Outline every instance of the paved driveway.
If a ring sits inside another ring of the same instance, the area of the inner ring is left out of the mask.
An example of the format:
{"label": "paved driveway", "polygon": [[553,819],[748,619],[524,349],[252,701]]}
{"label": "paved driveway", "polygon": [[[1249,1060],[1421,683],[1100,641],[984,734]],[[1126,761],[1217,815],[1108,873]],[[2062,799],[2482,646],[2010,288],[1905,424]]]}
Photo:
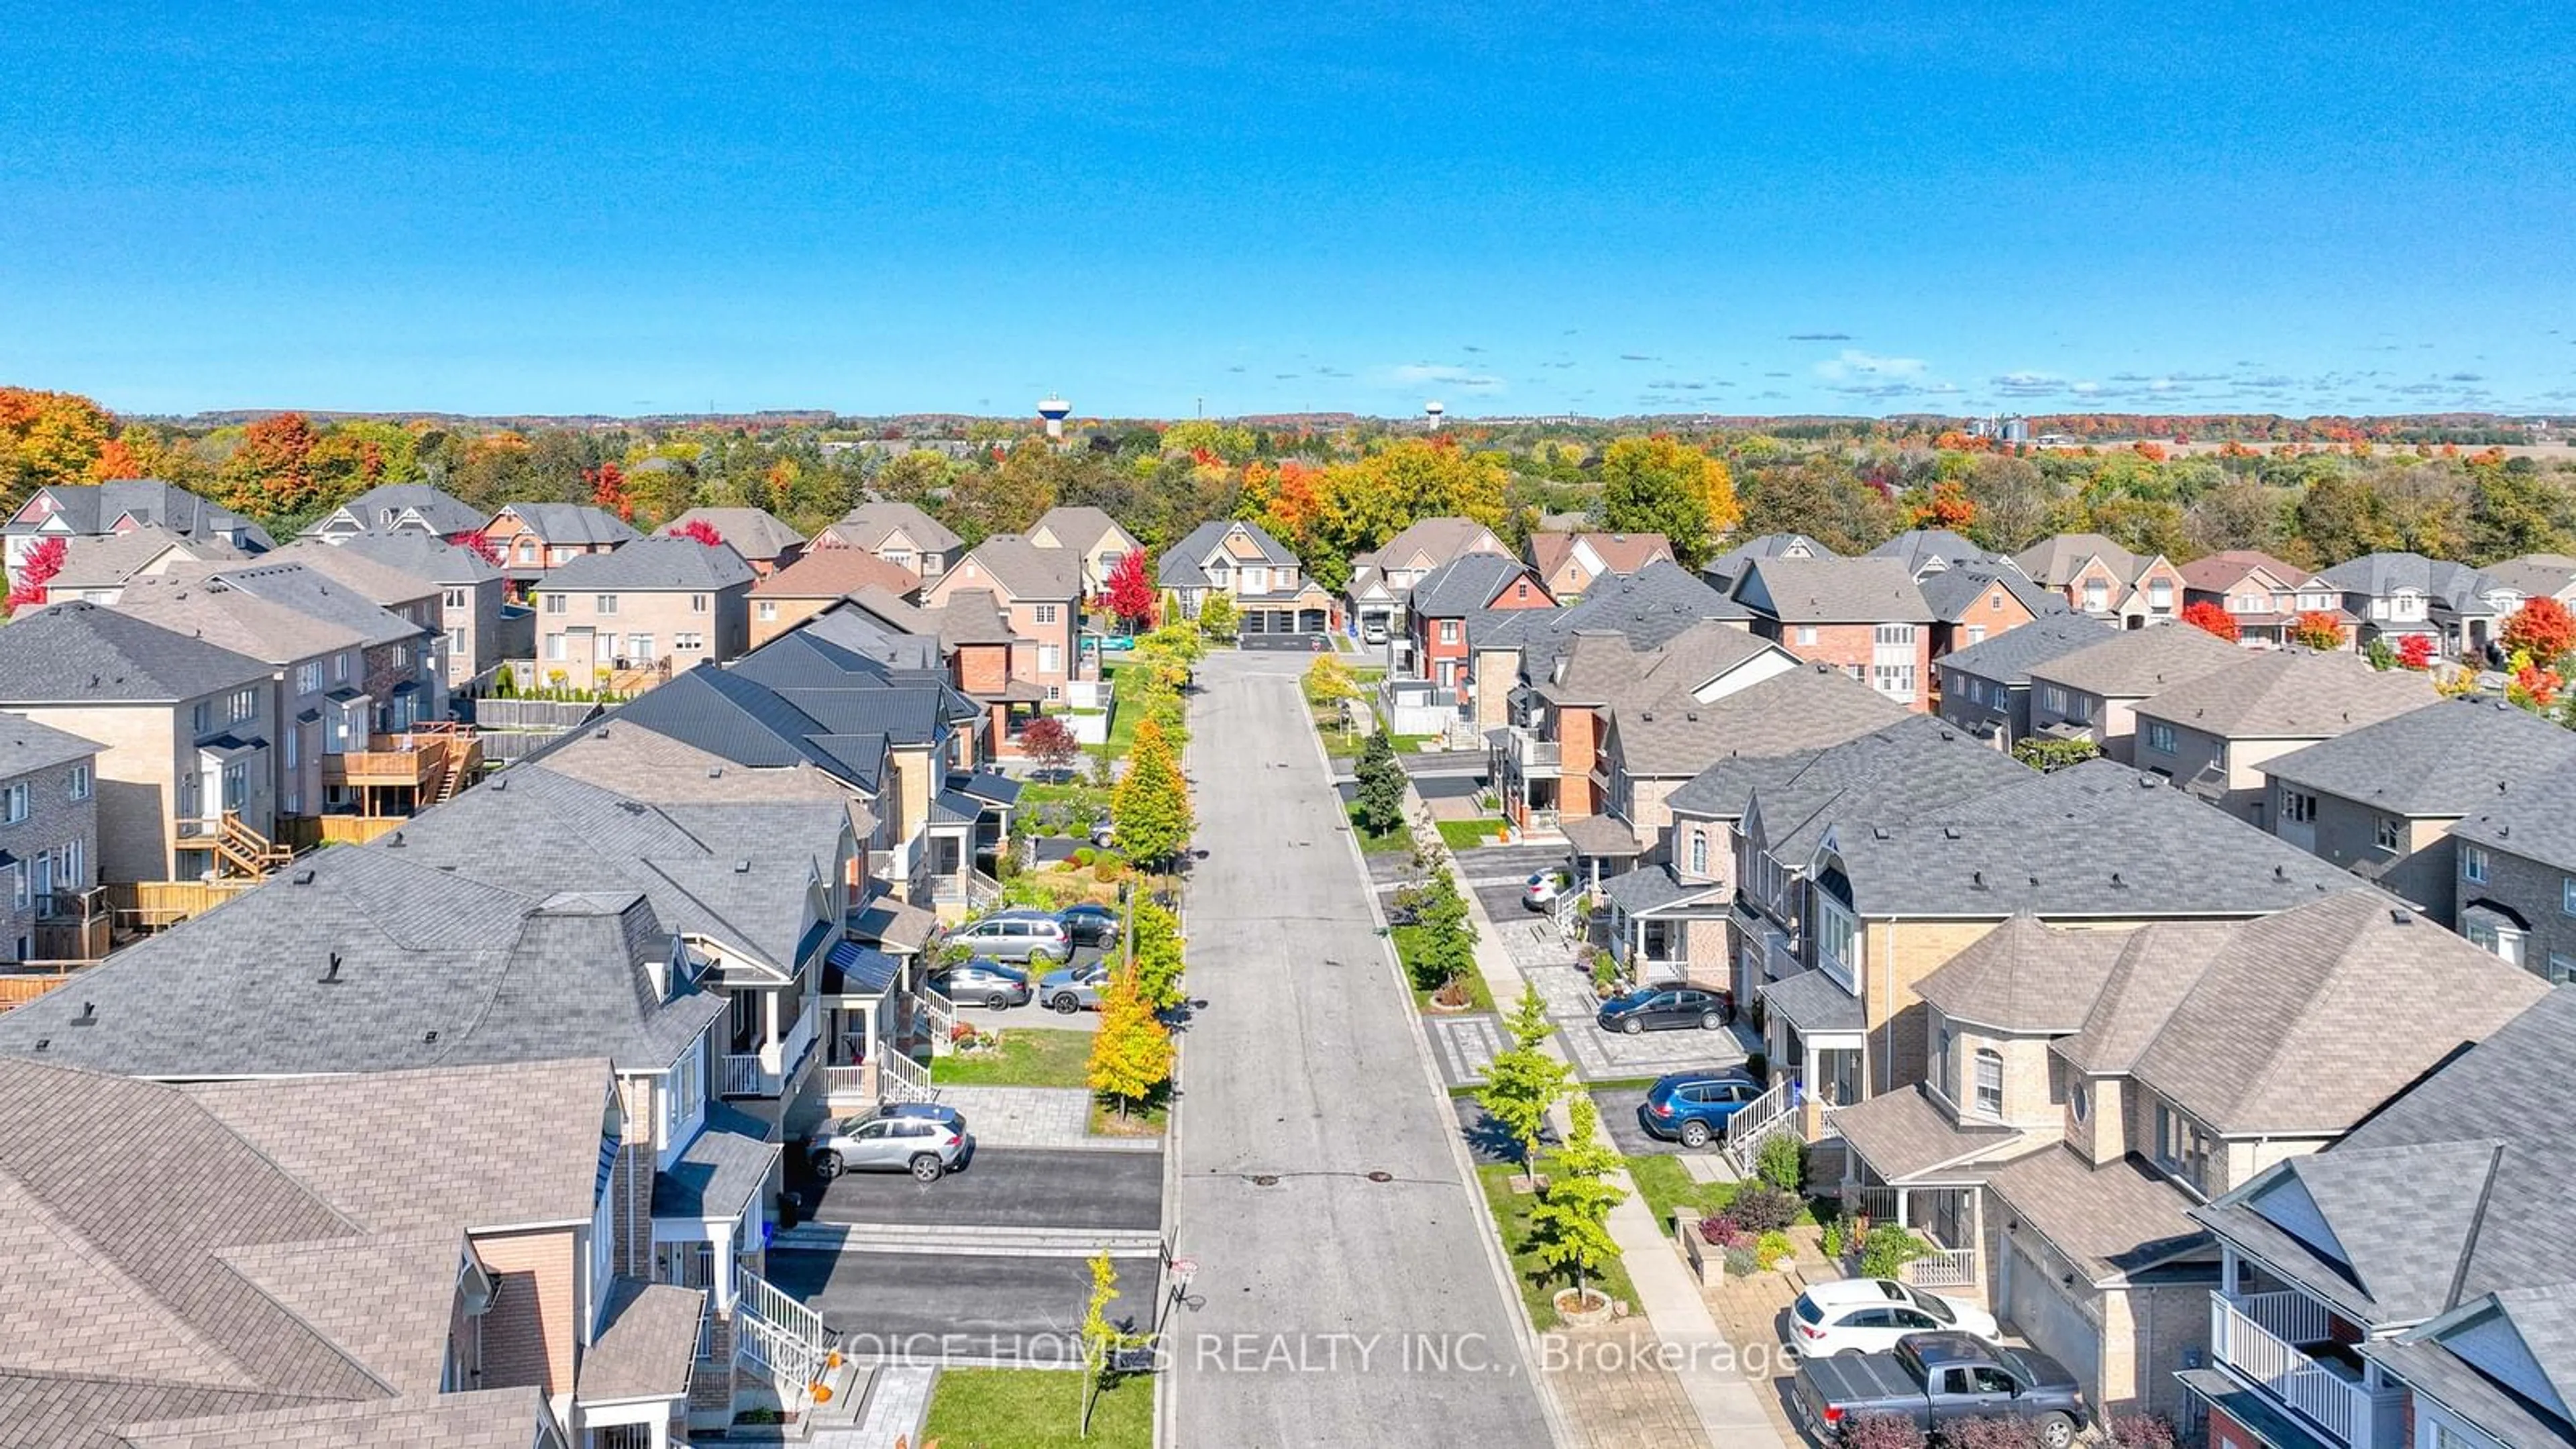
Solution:
{"label": "paved driveway", "polygon": [[824,1223],[897,1223],[1151,1230],[1160,1224],[1162,1153],[979,1146],[967,1168],[925,1185],[902,1173],[849,1174],[825,1186],[814,1220]]}
{"label": "paved driveway", "polygon": [[[815,1309],[855,1356],[871,1359],[895,1353],[911,1359],[946,1354],[968,1359],[1007,1359],[1060,1365],[1082,1321],[1090,1285],[1087,1263],[1079,1256],[1034,1257],[774,1250],[767,1257],[768,1276],[775,1284]],[[1149,1317],[1156,1292],[1158,1265],[1152,1258],[1115,1260],[1123,1296],[1111,1306],[1113,1316]]]}
{"label": "paved driveway", "polygon": [[[1352,855],[1296,696],[1295,655],[1216,654],[1199,667],[1190,755],[1206,859],[1195,866],[1189,908],[1192,993],[1209,1001],[1186,1036],[1176,1173],[1176,1252],[1196,1260],[1200,1309],[1180,1315],[1168,1406],[1173,1442],[1186,1446],[1310,1444],[1465,1444],[1504,1449],[1550,1442],[1513,1309],[1493,1268],[1481,1204],[1462,1178],[1452,1144],[1459,1123],[1425,1077],[1408,997],[1387,963]],[[1324,1357],[1351,1337],[1450,1345],[1460,1356],[1444,1365]],[[1273,1343],[1302,1358],[1263,1361]]]}

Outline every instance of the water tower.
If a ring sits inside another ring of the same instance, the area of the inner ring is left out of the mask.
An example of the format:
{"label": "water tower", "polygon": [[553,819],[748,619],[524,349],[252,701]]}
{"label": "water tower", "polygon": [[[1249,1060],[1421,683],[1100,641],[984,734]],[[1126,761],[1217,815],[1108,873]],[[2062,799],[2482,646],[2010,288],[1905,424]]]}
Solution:
{"label": "water tower", "polygon": [[1445,411],[1444,404],[1436,399],[1425,402],[1423,409],[1430,429],[1437,430],[1441,427]]}
{"label": "water tower", "polygon": [[1060,439],[1063,435],[1063,425],[1071,410],[1070,403],[1060,397],[1050,395],[1039,402],[1037,406],[1038,415],[1044,420],[1046,434],[1052,439]]}

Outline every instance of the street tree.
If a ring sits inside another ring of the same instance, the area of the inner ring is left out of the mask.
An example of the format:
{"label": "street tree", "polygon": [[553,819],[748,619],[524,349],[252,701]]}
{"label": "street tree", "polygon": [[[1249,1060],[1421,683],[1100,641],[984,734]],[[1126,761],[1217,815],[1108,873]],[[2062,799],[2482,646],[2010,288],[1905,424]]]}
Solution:
{"label": "street tree", "polygon": [[1435,866],[1419,894],[1411,976],[1416,987],[1448,999],[1467,973],[1475,969],[1474,954],[1476,938],[1464,896],[1446,863]]}
{"label": "street tree", "polygon": [[1099,1022],[1087,1064],[1086,1081],[1092,1091],[1112,1101],[1123,1119],[1135,1107],[1147,1102],[1170,1081],[1174,1054],[1170,1034],[1143,993],[1135,970],[1123,969],[1113,972],[1101,988]]}
{"label": "street tree", "polygon": [[1146,1345],[1151,1335],[1131,1329],[1107,1316],[1109,1304],[1120,1298],[1114,1261],[1104,1251],[1088,1260],[1091,1285],[1079,1337],[1085,1384],[1079,1412],[1077,1438],[1087,1438],[1091,1413],[1100,1393],[1120,1377],[1121,1352]]}
{"label": "street tree", "polygon": [[1125,771],[1112,798],[1112,820],[1118,845],[1131,859],[1146,865],[1160,865],[1180,854],[1194,831],[1193,813],[1186,786],[1159,722],[1149,716],[1138,728]]}
{"label": "street tree", "polygon": [[1130,960],[1139,992],[1154,1010],[1170,1010],[1186,1000],[1182,980],[1185,969],[1184,946],[1176,916],[1143,892],[1137,892],[1130,907],[1133,950]]}
{"label": "street tree", "polygon": [[2527,654],[2532,661],[2545,668],[2554,665],[2576,650],[2576,617],[2564,604],[2544,594],[2529,598],[2505,624],[2499,637],[2507,652]]}
{"label": "street tree", "polygon": [[1061,716],[1041,715],[1027,722],[1021,730],[1021,746],[1025,754],[1051,773],[1065,773],[1081,755],[1081,746],[1070,727]]}
{"label": "street tree", "polygon": [[1551,1109],[1568,1094],[1572,1069],[1563,1059],[1544,1051],[1544,1042],[1556,1031],[1535,988],[1528,986],[1503,1025],[1513,1044],[1493,1056],[1475,1099],[1518,1145],[1524,1168],[1534,1172],[1536,1153]]}
{"label": "street tree", "polygon": [[1364,833],[1380,837],[1397,829],[1403,822],[1408,779],[1394,752],[1390,736],[1382,728],[1369,735],[1355,768],[1358,817]]}
{"label": "street tree", "polygon": [[1620,1254],[1606,1224],[1610,1212],[1629,1195],[1607,1178],[1623,1166],[1623,1157],[1599,1136],[1597,1109],[1588,1095],[1576,1094],[1570,1099],[1568,1140],[1548,1159],[1548,1186],[1531,1214],[1534,1253],[1541,1263],[1573,1276],[1578,1303],[1590,1298],[1589,1280]]}

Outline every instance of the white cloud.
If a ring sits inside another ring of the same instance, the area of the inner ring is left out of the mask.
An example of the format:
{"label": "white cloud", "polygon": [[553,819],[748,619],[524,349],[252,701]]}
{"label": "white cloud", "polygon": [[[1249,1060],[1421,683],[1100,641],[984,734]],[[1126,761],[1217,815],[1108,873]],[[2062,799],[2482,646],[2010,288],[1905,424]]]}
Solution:
{"label": "white cloud", "polygon": [[1923,359],[1885,356],[1857,349],[1844,349],[1834,358],[1815,364],[1814,371],[1818,376],[1829,379],[1864,377],[1894,378],[1919,375],[1927,365]]}
{"label": "white cloud", "polygon": [[1478,372],[1458,364],[1415,363],[1394,366],[1386,370],[1386,379],[1392,385],[1404,388],[1435,386],[1466,393],[1490,393],[1502,391],[1507,385],[1506,380],[1498,376]]}

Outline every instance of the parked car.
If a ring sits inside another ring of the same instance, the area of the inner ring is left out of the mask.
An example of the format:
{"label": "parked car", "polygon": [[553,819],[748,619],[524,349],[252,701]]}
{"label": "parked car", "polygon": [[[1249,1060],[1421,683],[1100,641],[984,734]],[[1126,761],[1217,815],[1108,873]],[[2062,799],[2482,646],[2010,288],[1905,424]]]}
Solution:
{"label": "parked car", "polygon": [[2028,1422],[2048,1449],[2068,1449],[2090,1413],[2072,1374],[2053,1360],[2031,1350],[2000,1348],[1959,1331],[1907,1335],[1889,1352],[1802,1359],[1796,1372],[1794,1398],[1801,1421],[1821,1442],[1832,1443],[1849,1420],[1885,1415],[1906,1420],[1929,1434],[1968,1418],[2008,1418]]}
{"label": "parked car", "polygon": [[1383,645],[1388,642],[1388,631],[1386,625],[1381,622],[1373,621],[1363,626],[1362,637],[1364,643],[1374,646]]}
{"label": "parked car", "polygon": [[1080,1010],[1097,1009],[1100,1004],[1100,994],[1110,975],[1105,964],[1096,961],[1077,967],[1058,968],[1042,977],[1037,990],[1037,999],[1050,1009],[1067,1014]]}
{"label": "parked car", "polygon": [[951,1106],[931,1102],[890,1100],[879,1103],[872,1116],[884,1119],[907,1118],[935,1121],[962,1135],[968,1131],[966,1118],[963,1113]]}
{"label": "parked car", "polygon": [[1639,1124],[1649,1135],[1697,1149],[1722,1136],[1727,1123],[1742,1107],[1762,1096],[1764,1086],[1741,1068],[1675,1073],[1657,1079],[1638,1108]]}
{"label": "parked car", "polygon": [[855,1117],[828,1124],[808,1144],[808,1160],[816,1177],[828,1181],[850,1171],[907,1171],[922,1183],[934,1182],[961,1164],[971,1152],[973,1141],[960,1122],[953,1126],[935,1117],[909,1114]]}
{"label": "parked car", "polygon": [[1522,898],[1525,908],[1533,910],[1549,910],[1554,908],[1559,898],[1572,888],[1575,879],[1569,870],[1555,868],[1533,873],[1525,880]]}
{"label": "parked car", "polygon": [[1601,1028],[1633,1035],[1648,1029],[1698,1028],[1716,1030],[1732,1024],[1736,1011],[1731,993],[1686,987],[1643,987],[1603,1002],[1596,1016]]}
{"label": "parked car", "polygon": [[1075,944],[1086,946],[1105,945],[1118,938],[1121,920],[1113,907],[1095,903],[1078,903],[1059,912],[1057,917]]}
{"label": "parked car", "polygon": [[1035,911],[1014,910],[1001,912],[968,923],[949,933],[948,940],[992,960],[1018,963],[1043,960],[1061,963],[1070,958],[1074,945],[1064,923],[1051,914]]}
{"label": "parked car", "polygon": [[1092,825],[1089,835],[1090,844],[1096,849],[1104,850],[1114,848],[1115,838],[1113,824],[1105,818]]}
{"label": "parked car", "polygon": [[997,1011],[1029,1003],[1034,993],[1027,972],[980,956],[961,963],[933,970],[928,977],[929,985],[953,1002],[980,1004]]}
{"label": "parked car", "polygon": [[1792,1306],[1796,1349],[1803,1355],[1820,1357],[1892,1351],[1907,1334],[1955,1330],[1992,1343],[2001,1333],[1995,1317],[1983,1308],[1890,1279],[1854,1278],[1811,1283]]}

